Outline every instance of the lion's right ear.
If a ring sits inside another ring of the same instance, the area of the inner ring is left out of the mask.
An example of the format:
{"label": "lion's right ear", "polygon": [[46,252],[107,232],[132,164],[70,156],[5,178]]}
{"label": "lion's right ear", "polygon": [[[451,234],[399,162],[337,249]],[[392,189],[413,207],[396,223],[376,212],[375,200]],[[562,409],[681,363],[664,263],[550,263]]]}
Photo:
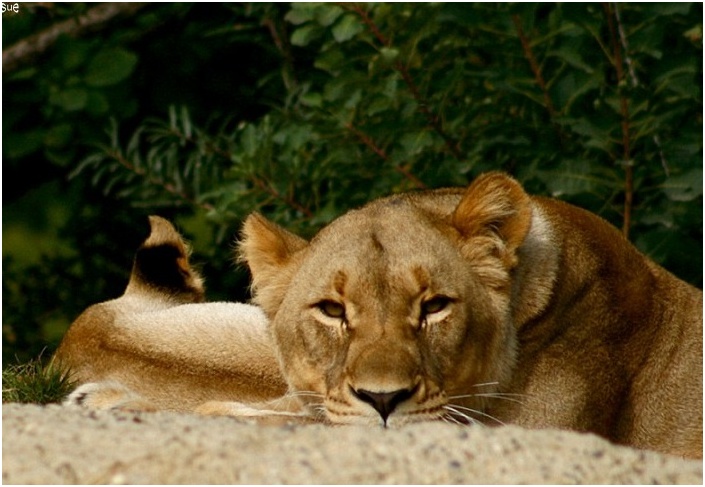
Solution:
{"label": "lion's right ear", "polygon": [[296,268],[297,255],[308,246],[308,242],[268,220],[258,213],[253,213],[245,220],[241,234],[241,238],[238,247],[238,261],[247,264],[250,269],[252,276],[253,299],[255,303],[261,306],[270,319],[275,315],[284,296],[287,286],[291,279]]}

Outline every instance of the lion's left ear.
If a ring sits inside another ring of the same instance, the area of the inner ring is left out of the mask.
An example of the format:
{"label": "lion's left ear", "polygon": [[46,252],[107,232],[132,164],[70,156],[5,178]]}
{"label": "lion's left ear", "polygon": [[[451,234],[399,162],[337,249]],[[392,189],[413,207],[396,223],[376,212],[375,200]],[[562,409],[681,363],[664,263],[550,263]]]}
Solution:
{"label": "lion's left ear", "polygon": [[253,213],[246,219],[242,230],[238,253],[238,260],[248,265],[252,275],[252,282],[253,296],[255,303],[261,306],[270,319],[276,314],[290,280],[296,267],[296,255],[307,246],[308,242],[268,220],[258,213]]}
{"label": "lion's left ear", "polygon": [[505,174],[497,172],[490,172],[482,175],[473,181],[466,191],[461,201],[452,215],[452,224],[461,234],[465,242],[472,246],[473,237],[490,237],[495,240],[499,237],[501,245],[498,249],[501,253],[502,260],[510,267],[516,266],[516,251],[523,242],[531,228],[532,211],[531,200],[517,181]]}

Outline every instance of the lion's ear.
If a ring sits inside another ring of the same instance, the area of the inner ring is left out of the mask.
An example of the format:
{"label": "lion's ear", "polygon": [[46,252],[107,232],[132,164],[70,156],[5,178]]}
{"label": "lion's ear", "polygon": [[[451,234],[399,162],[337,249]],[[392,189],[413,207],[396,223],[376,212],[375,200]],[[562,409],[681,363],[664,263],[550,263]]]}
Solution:
{"label": "lion's ear", "polygon": [[275,314],[281,302],[288,283],[293,275],[295,268],[293,257],[308,246],[308,242],[275,224],[257,213],[253,213],[246,219],[244,223],[238,248],[238,260],[248,265],[252,275],[253,300],[261,306],[270,318]]}
{"label": "lion's ear", "polygon": [[461,201],[452,215],[453,226],[457,228],[466,242],[475,237],[499,237],[501,244],[501,251],[508,265],[513,266],[516,261],[515,255],[517,248],[521,245],[528,233],[531,226],[532,211],[531,200],[517,181],[505,174],[497,172],[490,172],[482,175],[473,181],[466,191]]}
{"label": "lion's ear", "polygon": [[158,216],[149,216],[150,233],[136,252],[133,264],[130,280],[124,294],[142,294],[149,290],[162,294],[165,299],[175,299],[183,303],[202,302],[205,298],[205,292],[202,278],[189,262],[190,248],[170,221]]}

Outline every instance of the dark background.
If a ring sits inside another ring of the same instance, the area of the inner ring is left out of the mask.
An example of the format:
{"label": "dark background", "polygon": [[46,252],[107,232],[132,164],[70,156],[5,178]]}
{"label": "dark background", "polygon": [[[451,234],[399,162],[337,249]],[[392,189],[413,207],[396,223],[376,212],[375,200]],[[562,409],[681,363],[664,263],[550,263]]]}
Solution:
{"label": "dark background", "polygon": [[67,326],[87,305],[121,295],[126,284],[134,251],[147,233],[147,214],[158,214],[173,220],[194,246],[193,259],[205,273],[209,299],[247,300],[248,273],[232,263],[232,246],[243,218],[255,209],[306,237],[347,209],[384,194],[427,187],[464,185],[483,170],[502,169],[514,174],[533,193],[556,196],[594,211],[624,230],[640,249],[688,282],[702,287],[702,3],[624,4],[188,4],[19,3],[19,13],[3,13],[3,365],[53,351]]}

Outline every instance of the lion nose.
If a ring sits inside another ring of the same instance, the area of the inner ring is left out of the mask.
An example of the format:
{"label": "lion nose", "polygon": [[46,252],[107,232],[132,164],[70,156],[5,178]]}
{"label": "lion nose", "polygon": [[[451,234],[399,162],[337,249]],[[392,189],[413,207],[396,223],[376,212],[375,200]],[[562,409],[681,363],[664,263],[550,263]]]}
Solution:
{"label": "lion nose", "polygon": [[418,387],[410,389],[402,389],[390,392],[374,392],[362,389],[357,389],[351,388],[354,395],[362,401],[371,405],[380,415],[386,426],[387,419],[391,413],[395,410],[398,405],[412,397]]}

